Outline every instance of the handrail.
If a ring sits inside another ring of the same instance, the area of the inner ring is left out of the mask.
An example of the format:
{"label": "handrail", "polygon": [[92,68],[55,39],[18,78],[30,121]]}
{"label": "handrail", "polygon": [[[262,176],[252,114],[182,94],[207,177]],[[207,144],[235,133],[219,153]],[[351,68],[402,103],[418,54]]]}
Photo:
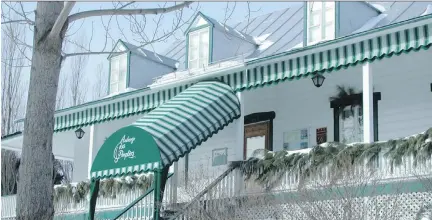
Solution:
{"label": "handrail", "polygon": [[[232,166],[231,166],[224,172],[211,183],[202,191],[198,194],[187,204],[183,207],[182,208],[183,211],[187,210],[190,206],[204,195],[212,188],[215,186],[225,178],[229,174],[235,169],[239,166],[240,163],[232,163]],[[174,216],[170,217],[169,220],[173,220],[179,217],[183,212],[177,212]]]}
{"label": "handrail", "polygon": [[[154,184],[152,187],[148,189],[145,193],[136,199],[130,204],[126,207],[118,214],[112,219],[115,220],[122,216],[125,213],[135,205],[152,192],[154,191]],[[167,179],[168,179],[173,176],[173,173],[169,173]]]}

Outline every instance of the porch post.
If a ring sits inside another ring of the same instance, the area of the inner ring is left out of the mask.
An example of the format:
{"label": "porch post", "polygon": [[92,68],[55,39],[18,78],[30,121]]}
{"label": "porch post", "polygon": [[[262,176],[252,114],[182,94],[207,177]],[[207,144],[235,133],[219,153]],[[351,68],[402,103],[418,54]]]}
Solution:
{"label": "porch post", "polygon": [[154,172],[154,202],[153,207],[154,205],[153,219],[158,220],[159,220],[160,215],[161,201],[161,173],[163,173],[159,170],[158,170]]}
{"label": "porch post", "polygon": [[[244,100],[243,95],[241,92],[237,92],[236,94],[239,100],[240,106],[240,117],[237,121],[236,141],[235,152],[235,160],[233,161],[243,161],[244,159],[244,118],[245,114],[244,107]],[[235,180],[234,184],[235,190],[234,188],[235,195],[239,195],[241,193],[242,189],[243,182],[243,178],[240,171],[238,170],[234,170],[234,176]]]}
{"label": "porch post", "polygon": [[240,111],[241,115],[239,119],[235,120],[237,121],[237,129],[236,136],[237,134],[236,143],[237,145],[235,149],[236,149],[235,153],[236,157],[236,161],[242,161],[244,158],[244,112],[244,105],[243,96],[240,91],[236,93],[240,103]]}
{"label": "porch post", "polygon": [[93,161],[93,154],[95,139],[94,134],[95,136],[95,126],[94,124],[90,126],[89,139],[88,159],[88,179],[90,179],[90,172]]}
{"label": "porch post", "polygon": [[98,180],[91,180],[90,187],[90,199],[89,204],[90,202],[89,213],[89,220],[94,220],[95,214],[96,203],[98,195],[99,187],[100,180],[96,179]]}
{"label": "porch post", "polygon": [[363,132],[363,139],[365,143],[372,143],[374,140],[374,130],[373,111],[374,107],[373,98],[373,77],[370,62],[365,62],[362,67],[363,83],[363,127],[364,125]]}

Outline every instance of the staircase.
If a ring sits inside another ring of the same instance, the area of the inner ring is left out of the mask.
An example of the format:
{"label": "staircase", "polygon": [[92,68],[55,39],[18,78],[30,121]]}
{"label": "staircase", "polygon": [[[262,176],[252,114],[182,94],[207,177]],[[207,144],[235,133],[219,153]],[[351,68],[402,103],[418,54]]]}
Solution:
{"label": "staircase", "polygon": [[164,219],[174,220],[175,219],[220,219],[219,216],[215,216],[208,211],[222,208],[226,210],[230,205],[226,203],[228,198],[232,198],[240,193],[239,184],[235,184],[238,177],[240,177],[237,169],[240,163],[234,161],[229,168],[213,181],[203,190],[194,197],[191,201],[184,205],[178,204],[176,206],[169,210],[164,211]]}

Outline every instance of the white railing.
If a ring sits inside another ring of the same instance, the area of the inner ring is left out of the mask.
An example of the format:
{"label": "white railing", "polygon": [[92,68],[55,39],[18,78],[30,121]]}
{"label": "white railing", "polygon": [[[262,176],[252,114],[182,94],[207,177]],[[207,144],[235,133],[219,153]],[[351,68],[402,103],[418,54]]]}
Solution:
{"label": "white railing", "polygon": [[[373,164],[372,167],[368,166],[365,161],[364,166],[355,166],[350,177],[339,179],[345,183],[352,182],[367,181],[387,182],[390,181],[401,181],[419,178],[432,175],[432,160],[428,160],[423,163],[417,162],[416,166],[414,156],[404,157],[403,156],[401,165],[392,164],[388,157],[384,156],[385,152],[381,152],[378,157],[378,163]],[[283,176],[279,184],[273,189],[279,191],[294,190],[298,189],[301,179],[299,173],[292,173],[286,172]],[[314,179],[314,184],[323,185],[329,184],[335,179],[334,172],[329,166],[321,168],[320,173],[321,174]],[[248,193],[255,193],[262,190],[262,187],[256,186],[256,184],[252,181],[246,181],[244,188],[246,188]],[[361,181],[360,178],[364,178]],[[254,186],[255,184],[255,188],[250,186]]]}
{"label": "white railing", "polygon": [[[215,201],[242,195],[255,194],[264,192],[263,187],[256,183],[252,180],[245,181],[237,168],[227,173],[208,189],[201,196],[193,206],[201,211],[206,203],[207,206],[215,203],[207,201],[215,200]],[[413,157],[404,157],[401,164],[392,166],[389,159],[382,152],[379,157],[379,161],[378,166],[374,168],[375,172],[370,175],[369,179],[383,182],[390,181],[401,181],[418,178],[420,176],[428,176],[432,175],[432,160],[428,160],[424,163],[419,163],[415,166]],[[130,204],[144,192],[138,190],[134,190],[124,193],[120,193],[114,198],[109,198],[99,197],[97,201],[96,210],[98,212],[109,210],[120,210]],[[169,178],[166,185],[163,202],[163,206],[175,203],[188,203],[200,193],[198,192],[183,196],[188,189],[181,185],[174,186],[175,178]],[[54,205],[56,215],[63,215],[88,212],[89,203],[88,198],[78,203],[74,202],[73,198],[67,197],[61,197]],[[130,217],[150,218],[152,214],[147,213],[153,208],[153,195],[149,195],[137,204],[129,211],[125,214],[125,218]],[[300,179],[298,174],[290,173],[284,173],[278,185],[272,189],[275,191],[288,191],[298,189]],[[15,210],[16,200],[15,196],[6,196],[1,198],[1,219],[13,219],[15,216]],[[323,185],[332,181],[334,173],[329,167],[322,167],[321,173],[316,182]],[[353,174],[364,174],[370,171],[367,166],[356,166]]]}
{"label": "white railing", "polygon": [[202,75],[214,71],[220,71],[234,67],[240,65],[244,65],[245,61],[246,61],[246,57],[250,55],[250,53],[246,53],[237,56],[221,60],[215,61],[217,62],[210,63],[206,66],[201,67],[196,69],[189,69],[182,71],[177,71],[153,78],[153,81],[150,87],[176,81],[179,80],[189,78],[189,77]]}
{"label": "white railing", "polygon": [[[145,192],[141,190],[130,190],[132,191],[118,193],[115,198],[100,196],[97,200],[96,209],[96,213],[104,211],[117,210],[119,211],[127,206]],[[89,211],[89,197],[77,203],[75,202],[73,198],[66,196],[61,196],[54,204],[55,215],[61,215],[85,213]],[[7,196],[1,197],[1,219],[14,219],[16,215],[15,209],[16,207],[16,195]],[[149,215],[142,210],[149,210],[153,211],[153,193],[150,193],[149,195],[139,202],[129,211],[125,213],[126,219],[127,216],[146,215]],[[172,182],[173,177],[167,180],[163,201],[164,204],[168,204],[173,202]],[[137,217],[144,218],[144,216],[138,216]]]}

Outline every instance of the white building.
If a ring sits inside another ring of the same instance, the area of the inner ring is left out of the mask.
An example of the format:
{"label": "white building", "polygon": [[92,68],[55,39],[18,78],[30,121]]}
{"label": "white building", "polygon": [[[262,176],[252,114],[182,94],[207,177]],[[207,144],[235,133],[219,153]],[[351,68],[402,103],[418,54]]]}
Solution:
{"label": "white building", "polygon": [[[173,164],[171,171],[175,174],[169,179],[164,199],[170,203],[188,203],[197,194],[222,174],[221,178],[208,190],[214,190],[216,186],[230,191],[229,196],[245,195],[251,191],[245,190],[238,172],[231,171],[229,162],[246,160],[253,156],[255,150],[264,149],[275,152],[282,151],[307,153],[312,147],[325,142],[339,142],[347,144],[355,142],[382,142],[421,133],[432,127],[432,73],[430,68],[432,36],[431,2],[387,2],[370,4],[365,2],[311,2],[299,4],[231,26],[225,25],[199,12],[185,33],[185,39],[175,43],[167,52],[158,54],[136,47],[120,40],[113,51],[127,51],[109,58],[110,66],[109,97],[55,112],[55,132],[53,140],[53,153],[57,159],[74,161],[73,182],[88,181],[92,164],[104,141],[121,128],[130,125],[192,86],[204,80],[217,80],[229,86],[238,99],[240,117],[221,129],[214,126],[218,132]],[[387,172],[388,160],[380,153],[379,165],[384,179],[411,179],[409,172],[418,169],[412,166],[413,160],[403,160],[403,171]],[[412,212],[400,211],[403,219],[413,219],[424,202],[431,201],[431,189],[423,189],[418,191],[403,191],[406,201],[416,198],[425,198],[414,203]],[[132,196],[130,192],[124,200],[104,199],[96,206],[100,214],[115,212],[125,207],[141,194],[137,191]],[[87,200],[67,207],[56,206],[57,214],[71,215],[89,212]],[[19,151],[22,146],[22,134],[18,134],[2,137],[2,148]],[[14,217],[14,196],[2,197],[2,218]],[[337,96],[337,87],[354,88],[353,93],[330,100],[332,96]],[[419,170],[419,175],[430,177],[432,165],[430,159]],[[199,185],[196,193],[187,198],[184,193],[191,184]],[[292,191],[288,173],[286,180],[277,190],[282,191]],[[81,128],[85,133],[81,140],[76,137],[75,131]],[[142,202],[138,209],[150,204]]]}

